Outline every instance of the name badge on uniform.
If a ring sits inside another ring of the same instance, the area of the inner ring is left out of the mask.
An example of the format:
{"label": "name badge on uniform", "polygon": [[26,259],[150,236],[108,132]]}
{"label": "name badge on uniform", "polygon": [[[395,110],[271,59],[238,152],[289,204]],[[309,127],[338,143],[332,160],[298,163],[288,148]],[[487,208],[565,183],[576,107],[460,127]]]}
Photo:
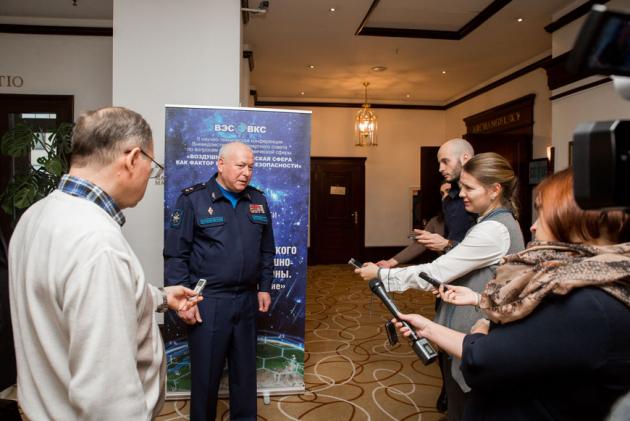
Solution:
{"label": "name badge on uniform", "polygon": [[265,215],[255,214],[251,214],[250,217],[253,222],[261,224],[266,224],[268,223],[267,216]]}
{"label": "name badge on uniform", "polygon": [[203,218],[199,219],[199,225],[204,226],[212,226],[221,225],[225,224],[224,217],[220,216],[213,216],[215,217],[211,217]]}
{"label": "name badge on uniform", "polygon": [[182,218],[183,218],[183,211],[180,209],[176,209],[171,213],[170,225],[175,228],[180,226]]}
{"label": "name badge on uniform", "polygon": [[265,213],[264,208],[265,207],[261,204],[251,204],[249,205],[250,213],[253,214],[263,214]]}

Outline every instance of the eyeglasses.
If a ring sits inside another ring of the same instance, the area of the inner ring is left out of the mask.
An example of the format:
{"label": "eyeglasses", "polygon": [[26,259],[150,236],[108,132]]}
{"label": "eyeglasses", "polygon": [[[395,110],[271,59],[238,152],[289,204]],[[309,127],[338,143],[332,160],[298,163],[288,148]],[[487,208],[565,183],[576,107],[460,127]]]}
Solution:
{"label": "eyeglasses", "polygon": [[150,159],[152,162],[151,172],[149,178],[158,178],[162,175],[164,171],[164,167],[156,161],[142,149],[140,147],[140,152],[146,157]]}

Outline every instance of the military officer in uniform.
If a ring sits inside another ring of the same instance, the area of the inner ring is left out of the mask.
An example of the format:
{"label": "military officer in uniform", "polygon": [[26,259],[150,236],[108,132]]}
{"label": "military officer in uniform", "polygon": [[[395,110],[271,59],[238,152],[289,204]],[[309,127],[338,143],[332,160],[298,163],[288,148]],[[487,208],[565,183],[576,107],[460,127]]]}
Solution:
{"label": "military officer in uniform", "polygon": [[256,420],[256,323],[257,311],[266,312],[271,304],[270,290],[273,274],[273,262],[275,248],[270,211],[264,193],[250,186],[255,156],[248,146],[237,141],[222,146],[217,162],[218,172],[208,182],[192,186],[183,190],[172,213],[165,243],[165,281],[167,285],[180,285],[194,287],[199,279],[208,280],[203,292],[204,300],[190,311],[182,311],[177,314],[189,325],[189,345],[192,365],[191,420],[214,420],[216,416],[218,389],[226,358],[228,363],[230,402],[230,416],[232,420]]}

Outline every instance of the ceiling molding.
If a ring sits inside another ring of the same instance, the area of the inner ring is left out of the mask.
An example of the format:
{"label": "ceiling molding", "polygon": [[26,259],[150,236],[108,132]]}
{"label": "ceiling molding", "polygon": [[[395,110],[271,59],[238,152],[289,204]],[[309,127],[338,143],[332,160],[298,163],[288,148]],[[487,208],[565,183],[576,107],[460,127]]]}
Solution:
{"label": "ceiling molding", "polygon": [[369,17],[377,6],[380,1],[381,0],[373,0],[373,1],[369,8],[367,12],[356,31],[355,30],[355,35],[361,35],[361,30],[362,32]]}
{"label": "ceiling molding", "polygon": [[610,0],[590,0],[585,3],[581,5],[544,27],[545,31],[549,33],[552,33],[579,18],[583,16],[589,12],[594,4],[605,4]]}
{"label": "ceiling molding", "polygon": [[55,26],[33,25],[9,24],[0,24],[0,33],[28,34],[47,35],[59,35],[82,36],[113,36],[113,29],[110,27],[91,27],[69,26]]}
{"label": "ceiling molding", "polygon": [[552,95],[550,98],[551,101],[570,95],[592,88],[612,81],[611,77],[607,77],[572,89],[571,89],[555,95]]}
{"label": "ceiling molding", "polygon": [[548,82],[548,86],[551,91],[580,80],[589,75],[583,74],[579,74],[569,71],[567,67],[567,64],[573,50],[569,50],[569,51],[555,57],[544,66],[547,73]]}
{"label": "ceiling molding", "polygon": [[354,35],[365,36],[400,37],[409,38],[439,39],[452,40],[461,40],[484,23],[504,7],[512,1],[510,0],[495,0],[472,19],[456,31],[431,30],[427,29],[386,28],[382,27],[372,27],[366,26],[366,23],[372,13],[376,8],[380,0],[374,0]]}

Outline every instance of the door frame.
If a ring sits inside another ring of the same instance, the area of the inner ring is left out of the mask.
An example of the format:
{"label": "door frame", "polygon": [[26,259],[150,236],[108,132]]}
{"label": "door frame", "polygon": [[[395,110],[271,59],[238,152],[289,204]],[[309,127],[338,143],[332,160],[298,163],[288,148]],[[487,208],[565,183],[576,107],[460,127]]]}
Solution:
{"label": "door frame", "polygon": [[[319,157],[311,156],[311,186],[315,186],[318,175],[316,171],[318,162],[337,163],[341,165],[345,163],[361,163],[361,169],[358,184],[360,188],[355,204],[357,206],[358,218],[358,222],[354,240],[358,252],[358,256],[351,256],[360,260],[364,258],[365,252],[365,165],[366,157]],[[319,197],[319,191],[315,188],[311,187],[310,191],[309,212],[309,236],[308,259],[309,265],[320,264],[320,259],[321,253],[318,249],[325,247],[325,243],[320,237],[320,231],[318,225],[318,209],[316,208],[323,199]]]}
{"label": "door frame", "polygon": [[[74,119],[74,95],[50,95],[28,94],[10,94],[0,93],[0,138],[9,128],[8,114],[19,113],[51,113],[53,112],[57,114],[56,125],[65,122],[73,123]],[[0,166],[2,167],[0,175],[0,191],[4,191],[13,174],[12,167],[13,167],[11,158],[0,154]],[[9,217],[0,210],[0,235],[3,235],[7,243],[13,231]],[[30,157],[23,162],[19,162],[17,166],[21,165],[25,165],[30,161]]]}
{"label": "door frame", "polygon": [[[477,139],[483,142],[483,135],[507,135],[517,135],[527,137],[529,140],[523,157],[519,158],[518,165],[521,174],[528,174],[528,167],[533,155],[533,140],[534,110],[536,94],[529,94],[465,118],[467,132],[463,137],[468,140]],[[521,186],[526,186],[520,205],[520,214],[519,221],[526,243],[531,237],[530,228],[532,221],[532,198],[533,186],[529,185],[528,180],[519,180]]]}

